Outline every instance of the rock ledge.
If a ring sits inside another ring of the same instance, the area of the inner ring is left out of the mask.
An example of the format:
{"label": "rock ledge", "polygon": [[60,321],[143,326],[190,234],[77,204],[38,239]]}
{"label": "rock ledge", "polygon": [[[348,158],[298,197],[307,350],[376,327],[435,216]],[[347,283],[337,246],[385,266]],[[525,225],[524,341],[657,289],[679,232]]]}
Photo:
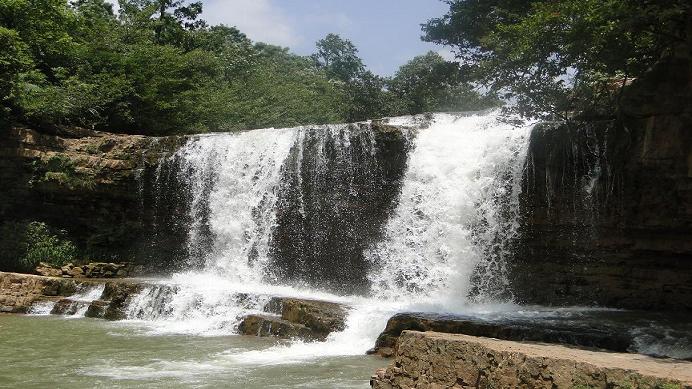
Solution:
{"label": "rock ledge", "polygon": [[404,331],[401,336],[395,362],[386,369],[381,369],[371,378],[371,387],[378,389],[403,388],[602,388],[651,388],[692,388],[692,362],[653,358],[640,355],[591,351],[563,346],[538,343],[525,343],[455,334],[427,332]]}

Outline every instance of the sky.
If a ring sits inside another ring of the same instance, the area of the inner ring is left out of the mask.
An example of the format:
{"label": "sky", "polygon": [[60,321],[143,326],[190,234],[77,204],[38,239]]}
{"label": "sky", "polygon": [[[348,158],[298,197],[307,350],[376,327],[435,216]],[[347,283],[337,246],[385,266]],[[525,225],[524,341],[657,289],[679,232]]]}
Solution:
{"label": "sky", "polygon": [[440,52],[445,58],[451,58],[451,52],[444,47],[422,42],[420,25],[431,18],[441,16],[448,10],[448,6],[440,0],[203,0],[204,6],[203,18],[211,24],[224,24],[236,27],[254,41],[261,41],[290,48],[295,54],[308,55],[315,51],[315,42],[329,33],[336,33],[352,41],[359,50],[359,54],[370,70],[379,75],[391,75],[402,65],[417,55],[424,54],[430,50]]}

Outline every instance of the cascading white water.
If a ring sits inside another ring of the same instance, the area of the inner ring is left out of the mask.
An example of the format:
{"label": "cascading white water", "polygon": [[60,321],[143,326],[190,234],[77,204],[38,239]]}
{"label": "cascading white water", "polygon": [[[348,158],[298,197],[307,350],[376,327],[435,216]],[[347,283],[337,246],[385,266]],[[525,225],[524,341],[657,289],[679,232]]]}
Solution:
{"label": "cascading white water", "polygon": [[238,282],[257,282],[261,280],[268,256],[268,241],[275,222],[275,207],[281,167],[295,141],[296,129],[264,129],[236,134],[226,134],[203,136],[190,142],[181,150],[182,164],[181,172],[192,188],[191,221],[189,245],[192,252],[198,251],[204,238],[202,215],[208,211],[208,226],[214,240],[209,252],[196,254],[204,257],[206,268],[211,272],[217,273],[221,272],[228,278]]}
{"label": "cascading white water", "polygon": [[[207,334],[230,333],[241,315],[260,310],[269,295],[290,296],[338,301],[350,304],[353,308],[344,332],[329,335],[330,346],[295,343],[292,347],[278,346],[243,358],[274,358],[272,353],[300,358],[328,355],[360,354],[370,347],[392,313],[415,306],[450,311],[465,303],[473,271],[484,266],[491,272],[502,273],[502,255],[488,259],[484,252],[502,251],[489,248],[516,232],[511,212],[501,211],[498,207],[516,207],[518,192],[518,179],[526,148],[529,126],[517,127],[499,122],[497,112],[469,115],[436,114],[426,128],[420,128],[420,118],[395,118],[388,123],[411,128],[409,161],[401,185],[398,204],[384,228],[384,237],[365,252],[372,291],[369,296],[342,296],[267,282],[271,275],[271,234],[276,225],[277,200],[282,177],[282,170],[293,150],[298,159],[297,169],[301,169],[308,131],[304,128],[259,130],[240,133],[201,136],[190,141],[176,156],[180,161],[180,175],[191,187],[189,253],[203,259],[204,271],[178,273],[167,285],[172,285],[166,293],[156,287],[149,288],[130,304],[131,319],[156,321],[155,331]],[[324,174],[328,157],[345,159],[346,177],[354,178],[351,132],[357,127],[329,126],[320,129],[334,141],[310,140],[319,155],[313,174]],[[371,129],[363,135],[358,153],[375,153],[375,143]],[[304,217],[306,205],[301,197],[297,205]],[[303,174],[298,170],[297,185],[302,188]],[[327,144],[336,150],[327,154]]]}
{"label": "cascading white water", "polygon": [[[417,300],[432,297],[436,303],[463,304],[469,291],[471,276],[479,265],[492,267],[494,271],[484,277],[504,278],[503,259],[484,255],[490,245],[497,245],[516,236],[518,202],[521,169],[526,151],[529,126],[518,127],[499,122],[496,114],[460,116],[439,114],[429,128],[418,132],[396,212],[387,226],[385,237],[369,254],[375,269],[370,275],[374,294],[383,298]],[[498,209],[504,206],[510,209],[510,216],[504,220]]]}

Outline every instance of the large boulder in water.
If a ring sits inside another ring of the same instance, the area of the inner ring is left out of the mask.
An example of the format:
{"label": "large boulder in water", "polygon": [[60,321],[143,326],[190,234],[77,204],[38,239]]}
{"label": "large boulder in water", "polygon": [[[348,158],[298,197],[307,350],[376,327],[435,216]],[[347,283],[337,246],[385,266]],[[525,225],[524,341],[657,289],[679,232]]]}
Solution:
{"label": "large boulder in water", "polygon": [[281,318],[290,322],[301,324],[309,328],[317,335],[325,338],[329,333],[341,331],[345,330],[345,321],[347,310],[344,305],[332,302],[291,298],[272,298],[266,306],[265,310],[281,315]]}
{"label": "large boulder in water", "polygon": [[270,336],[274,336],[282,338],[296,338],[306,340],[316,340],[313,331],[307,327],[301,324],[293,323],[275,316],[267,315],[247,315],[239,325],[239,332],[244,335],[250,335],[262,337]]}
{"label": "large boulder in water", "polygon": [[246,335],[267,336],[275,336],[283,338],[298,338],[306,340],[324,341],[330,333],[344,330],[347,307],[338,303],[324,301],[282,297],[274,297],[265,305],[264,311],[274,315],[249,315],[243,318],[239,327],[239,332]]}

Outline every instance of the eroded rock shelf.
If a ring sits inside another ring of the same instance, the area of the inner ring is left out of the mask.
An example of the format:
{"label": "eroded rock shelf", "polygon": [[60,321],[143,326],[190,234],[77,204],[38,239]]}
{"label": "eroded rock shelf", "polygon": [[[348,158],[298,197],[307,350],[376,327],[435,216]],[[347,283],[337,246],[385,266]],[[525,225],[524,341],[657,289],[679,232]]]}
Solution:
{"label": "eroded rock shelf", "polygon": [[376,389],[413,388],[525,388],[567,389],[582,388],[623,388],[635,389],[692,388],[692,362],[657,359],[640,355],[592,351],[556,345],[537,343],[525,343],[464,335],[427,332],[406,331],[400,337],[395,362],[387,368],[380,370],[372,377],[371,386]]}

